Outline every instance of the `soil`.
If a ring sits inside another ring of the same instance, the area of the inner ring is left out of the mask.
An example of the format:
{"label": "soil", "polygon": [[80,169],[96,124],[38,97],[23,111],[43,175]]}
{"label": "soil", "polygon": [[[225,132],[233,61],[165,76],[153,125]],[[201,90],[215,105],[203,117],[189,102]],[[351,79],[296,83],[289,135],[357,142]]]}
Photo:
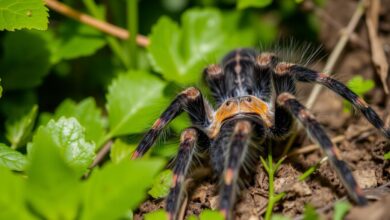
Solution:
{"label": "soil", "polygon": [[[330,92],[323,90],[312,110],[314,114],[331,137],[342,135],[342,141],[337,143],[342,159],[347,162],[360,186],[365,187],[365,192],[370,201],[368,206],[363,208],[353,206],[345,219],[390,219],[390,215],[386,208],[390,206],[390,160],[384,160],[383,155],[390,150],[390,143],[362,117],[356,114],[343,112],[343,100]],[[304,182],[297,182],[297,177],[311,166],[317,164],[324,156],[318,149],[307,153],[298,154],[287,159],[281,166],[275,177],[275,187],[277,192],[287,191],[287,195],[276,206],[273,212],[282,214],[295,219],[301,219],[306,204],[311,204],[324,219],[332,219],[333,211],[333,204],[337,201],[346,199],[346,192],[336,175],[327,162],[321,163],[317,171]],[[335,69],[335,77],[345,82],[353,76],[359,74],[368,79],[374,79],[377,86],[364,97],[388,125],[390,121],[389,113],[390,105],[390,99],[385,94],[380,81],[371,60],[370,47],[364,17],[357,27],[355,37],[348,44]],[[256,174],[253,180],[249,182],[249,186],[242,189],[236,203],[235,210],[236,219],[261,219],[265,212],[268,199],[268,177],[265,171],[259,163],[256,169]],[[198,182],[190,194],[185,212],[185,216],[193,214],[197,215],[204,209],[217,209],[218,187],[212,179],[207,177],[202,181]],[[347,25],[355,9],[357,1],[350,0],[346,1],[328,0],[322,12],[328,14],[336,22],[343,26]],[[382,0],[379,24],[379,34],[383,41],[388,63],[390,59],[390,12],[390,0]],[[324,45],[326,51],[331,51],[337,42],[341,29],[323,20],[321,27],[321,34],[320,38]],[[149,199],[140,206],[135,215],[135,219],[141,219],[144,213],[163,208],[165,200],[155,200]],[[304,131],[300,131],[291,151],[298,149],[311,144]],[[308,94],[308,87],[302,87],[301,94]],[[284,146],[283,142],[275,146],[276,152]],[[321,64],[314,69],[321,69]]]}

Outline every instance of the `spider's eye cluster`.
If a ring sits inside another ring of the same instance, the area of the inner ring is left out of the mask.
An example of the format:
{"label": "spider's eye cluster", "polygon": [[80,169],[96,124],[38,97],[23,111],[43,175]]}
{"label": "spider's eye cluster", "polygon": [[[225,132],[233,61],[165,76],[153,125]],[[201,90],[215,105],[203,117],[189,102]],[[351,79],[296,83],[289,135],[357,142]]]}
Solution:
{"label": "spider's eye cluster", "polygon": [[247,97],[246,96],[245,101],[250,102],[252,101],[252,98],[251,97]]}
{"label": "spider's eye cluster", "polygon": [[227,101],[225,105],[227,106],[231,106],[230,105],[232,101]]}

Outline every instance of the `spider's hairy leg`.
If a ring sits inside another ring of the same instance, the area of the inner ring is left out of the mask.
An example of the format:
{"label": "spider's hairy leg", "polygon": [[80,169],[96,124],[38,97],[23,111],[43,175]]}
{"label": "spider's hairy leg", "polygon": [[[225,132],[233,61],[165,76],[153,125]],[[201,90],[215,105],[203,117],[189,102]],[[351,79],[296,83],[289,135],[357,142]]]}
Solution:
{"label": "spider's hairy leg", "polygon": [[364,100],[342,83],[338,81],[323,73],[318,72],[298,65],[285,63],[280,63],[276,68],[280,74],[289,74],[297,80],[303,82],[313,82],[318,83],[330,89],[351,103],[356,109],[360,111],[373,126],[381,131],[386,138],[390,139],[390,128],[385,127],[384,122],[380,118],[376,112],[370,107],[368,105]]}
{"label": "spider's hairy leg", "polygon": [[328,157],[330,163],[337,173],[348,193],[351,198],[359,205],[365,205],[367,202],[362,190],[358,185],[351,172],[347,166],[345,162],[340,159],[340,154],[337,148],[333,144],[328,136],[323,129],[321,125],[317,122],[312,114],[299,102],[296,99],[292,94],[287,93],[283,93],[277,97],[278,103],[283,106],[291,112],[300,122],[304,126],[312,140],[317,143]]}
{"label": "spider's hairy leg", "polygon": [[222,103],[226,97],[228,92],[225,83],[225,75],[221,66],[217,64],[212,64],[210,65],[204,69],[203,74],[204,72],[204,79],[208,85],[211,91],[214,98],[217,102],[218,103]]}
{"label": "spider's hairy leg", "polygon": [[225,165],[223,175],[223,180],[222,187],[220,192],[219,209],[226,219],[230,219],[231,211],[233,207],[235,199],[235,194],[238,186],[237,179],[238,178],[240,169],[244,161],[248,148],[252,133],[253,127],[252,123],[248,120],[242,119],[233,120],[231,124],[227,124],[226,126],[232,126],[233,129],[231,134],[229,144],[228,142],[227,156],[225,160]]}
{"label": "spider's hairy leg", "polygon": [[188,113],[192,122],[195,126],[204,127],[209,126],[211,120],[212,108],[204,99],[198,88],[190,87],[179,94],[171,103],[165,111],[161,114],[160,118],[156,120],[151,129],[148,131],[140,142],[135,152],[133,153],[132,158],[133,159],[140,157],[147,152],[154,143],[159,135],[168,123],[184,111]]}
{"label": "spider's hairy leg", "polygon": [[[292,94],[296,94],[296,90],[295,81],[291,76],[287,74],[283,75],[279,74],[275,74],[274,69],[278,63],[278,59],[276,55],[272,53],[263,52],[256,57],[255,81],[258,86],[264,88],[271,87],[270,90],[274,90],[276,98],[280,94],[284,92],[288,92]],[[288,135],[291,130],[293,123],[292,116],[288,111],[273,100],[271,101],[275,102],[274,123],[270,129],[271,135],[276,138],[282,138]]]}
{"label": "spider's hairy leg", "polygon": [[[193,164],[193,157],[197,150],[198,144],[209,144],[208,139],[205,134],[195,128],[188,128],[183,131],[181,135],[179,149],[173,169],[173,178],[172,183],[169,194],[166,201],[166,205],[165,209],[167,212],[170,220],[176,219],[182,200],[182,196],[185,190],[184,181],[188,175],[191,164]],[[205,139],[208,143],[203,143]]]}

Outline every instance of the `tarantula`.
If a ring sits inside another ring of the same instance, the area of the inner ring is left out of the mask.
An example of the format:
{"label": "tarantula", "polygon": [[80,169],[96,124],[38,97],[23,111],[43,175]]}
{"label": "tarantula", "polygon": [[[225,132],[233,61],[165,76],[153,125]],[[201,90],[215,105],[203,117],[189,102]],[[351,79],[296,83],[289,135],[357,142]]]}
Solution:
{"label": "tarantula", "polygon": [[386,127],[375,111],[368,106],[366,102],[343,84],[327,75],[296,64],[279,61],[275,54],[257,51],[250,49],[238,49],[229,53],[224,57],[221,65],[213,64],[204,69],[204,78],[209,87],[216,102],[216,111],[202,95],[199,89],[192,87],[186,89],[177,96],[145,135],[132,155],[133,159],[141,157],[154,143],[164,127],[183,111],[187,112],[192,122],[192,127],[186,129],[182,132],[177,157],[173,169],[173,179],[169,194],[166,201],[166,210],[170,219],[177,218],[179,206],[182,200],[184,189],[184,181],[189,175],[189,168],[194,162],[195,152],[206,151],[214,173],[221,178],[221,184],[219,202],[219,209],[226,219],[230,219],[238,186],[239,173],[245,162],[251,156],[250,145],[254,141],[259,149],[265,140],[285,138],[289,133],[293,125],[293,117],[297,119],[304,127],[312,140],[318,144],[326,155],[331,165],[338,175],[352,200],[359,205],[363,205],[367,202],[362,190],[358,185],[346,163],[340,159],[340,153],[314,117],[296,98],[296,82],[318,83],[330,89],[350,102],[358,110],[362,113],[371,124],[382,132],[386,138],[390,138],[390,129]]}

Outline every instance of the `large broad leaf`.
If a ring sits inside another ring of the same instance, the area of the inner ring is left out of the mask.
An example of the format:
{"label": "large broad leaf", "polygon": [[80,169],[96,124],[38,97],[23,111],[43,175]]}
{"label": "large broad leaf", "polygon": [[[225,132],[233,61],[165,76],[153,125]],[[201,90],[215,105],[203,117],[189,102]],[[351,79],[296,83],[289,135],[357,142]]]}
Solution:
{"label": "large broad leaf", "polygon": [[34,137],[32,144],[29,148],[29,153],[35,151],[35,145],[39,145],[39,142],[44,141],[39,138],[43,138],[42,137],[39,132],[49,134],[44,138],[48,141],[55,147],[58,148],[62,156],[69,166],[73,168],[78,174],[83,174],[92,162],[95,156],[94,149],[95,151],[95,144],[91,142],[86,141],[85,138],[84,129],[75,118],[66,118],[62,117],[57,121],[52,120],[44,127],[40,127],[37,134]]}
{"label": "large broad leaf", "polygon": [[106,41],[103,34],[97,30],[89,26],[73,21],[68,21],[61,24],[58,31],[55,35],[51,47],[53,53],[52,60],[53,63],[56,63],[64,59],[64,60],[73,59],[78,57],[87,56],[94,54],[97,50],[103,47],[106,43]]}
{"label": "large broad leaf", "polygon": [[238,27],[234,26],[234,31],[224,28],[224,17],[218,10],[212,9],[192,9],[183,14],[181,21],[181,28],[173,21],[166,17],[162,17],[153,28],[150,37],[151,44],[148,47],[152,64],[156,71],[161,72],[165,78],[183,84],[189,84],[197,82],[201,75],[203,68],[208,64],[217,62],[223,54],[232,49],[241,46],[247,46],[253,44],[253,38],[241,37],[239,42],[236,34],[240,33]]}
{"label": "large broad leaf", "polygon": [[94,98],[87,98],[77,104],[73,101],[69,99],[63,101],[60,105],[56,110],[54,116],[55,119],[58,119],[63,116],[68,117],[75,117],[79,122],[85,129],[85,136],[86,140],[90,141],[90,140],[94,141],[98,145],[100,145],[100,140],[104,135],[104,121],[101,114],[101,110],[97,107]]}
{"label": "large broad leaf", "polygon": [[162,198],[167,196],[169,192],[169,190],[171,186],[173,174],[172,170],[167,169],[160,173],[155,179],[152,188],[147,192],[154,198]]}
{"label": "large broad leaf", "polygon": [[0,219],[21,219],[25,220],[30,219],[34,219],[28,212],[25,205],[25,183],[21,177],[14,174],[9,170],[0,166],[0,177],[1,175],[0,188]]}
{"label": "large broad leaf", "polygon": [[19,31],[12,33],[7,33],[3,42],[4,48],[4,54],[0,64],[1,66],[0,75],[4,89],[21,89],[32,88],[40,84],[44,76],[49,72],[50,64],[50,51],[46,39],[36,32],[28,31]]}
{"label": "large broad leaf", "polygon": [[117,163],[118,163],[124,160],[128,160],[131,156],[132,152],[136,149],[136,145],[134,144],[128,144],[124,142],[121,139],[117,138],[111,148],[110,153],[110,158],[112,162]]}
{"label": "large broad leaf", "polygon": [[45,6],[43,0],[0,0],[0,30],[8,30],[12,31],[16,29],[20,29],[24,28],[31,29],[46,30],[48,25],[48,10]]}
{"label": "large broad leaf", "polygon": [[7,121],[6,126],[6,137],[11,144],[12,148],[16,149],[16,148],[25,144],[29,139],[31,135],[34,124],[37,114],[38,110],[38,106],[34,105],[30,112],[23,116],[17,120],[15,120]]}
{"label": "large broad leaf", "polygon": [[151,185],[156,174],[162,168],[163,162],[158,160],[143,160],[131,161],[127,160],[116,164],[109,164],[105,166],[100,170],[96,168],[84,186],[83,213],[81,219],[120,219],[120,217],[124,216],[129,209],[135,209],[145,196],[146,194],[146,189]]}
{"label": "large broad leaf", "polygon": [[119,75],[109,86],[107,98],[107,107],[109,114],[110,132],[110,136],[116,136],[125,134],[142,132],[146,127],[150,126],[152,122],[158,115],[161,111],[161,104],[165,103],[163,96],[163,90],[165,86],[164,82],[152,76],[148,72],[142,71],[131,71],[128,73]]}
{"label": "large broad leaf", "polygon": [[27,183],[27,192],[28,202],[35,213],[39,213],[42,219],[75,219],[80,205],[80,190],[79,175],[69,163],[69,158],[65,159],[64,154],[74,153],[76,156],[83,152],[78,151],[64,152],[69,149],[77,149],[77,143],[72,139],[76,139],[80,132],[75,132],[77,125],[73,126],[75,119],[64,119],[56,123],[52,120],[47,127],[40,127],[34,137],[29,152],[29,165],[27,171],[28,178]]}
{"label": "large broad leaf", "polygon": [[25,155],[24,155],[19,152],[12,149],[4,144],[0,144],[0,167],[5,167],[12,170],[18,171],[22,171],[24,170],[27,163],[27,161]]}

